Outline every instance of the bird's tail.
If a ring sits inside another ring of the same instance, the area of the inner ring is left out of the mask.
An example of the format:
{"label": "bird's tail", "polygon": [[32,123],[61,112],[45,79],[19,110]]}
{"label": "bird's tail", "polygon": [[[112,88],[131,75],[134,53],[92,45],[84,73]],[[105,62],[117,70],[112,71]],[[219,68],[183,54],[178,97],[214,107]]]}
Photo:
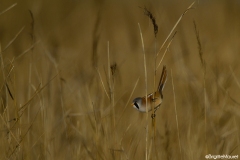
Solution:
{"label": "bird's tail", "polygon": [[161,96],[162,98],[163,96],[162,91],[163,91],[165,84],[167,80],[167,70],[165,65],[164,64],[161,76],[159,83],[158,90]]}

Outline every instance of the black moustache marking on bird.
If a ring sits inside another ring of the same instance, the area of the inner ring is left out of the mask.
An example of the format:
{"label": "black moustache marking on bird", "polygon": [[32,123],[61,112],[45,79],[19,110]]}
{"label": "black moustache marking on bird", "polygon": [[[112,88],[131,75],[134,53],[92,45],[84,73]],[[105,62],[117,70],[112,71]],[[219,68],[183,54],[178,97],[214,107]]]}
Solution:
{"label": "black moustache marking on bird", "polygon": [[135,101],[134,104],[137,108],[138,110],[139,108],[139,107],[137,103]]}

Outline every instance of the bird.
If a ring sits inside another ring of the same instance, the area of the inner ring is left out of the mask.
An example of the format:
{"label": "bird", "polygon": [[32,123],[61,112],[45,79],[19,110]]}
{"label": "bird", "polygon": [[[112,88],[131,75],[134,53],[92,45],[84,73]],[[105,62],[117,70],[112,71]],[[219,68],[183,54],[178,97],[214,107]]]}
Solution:
{"label": "bird", "polygon": [[140,97],[135,98],[132,103],[133,108],[141,112],[148,112],[152,110],[153,107],[154,109],[154,113],[160,106],[163,100],[163,91],[165,84],[167,80],[167,70],[165,65],[164,65],[162,70],[162,74],[161,75],[158,87],[156,92],[148,94],[147,97],[147,104],[146,101],[146,96]]}

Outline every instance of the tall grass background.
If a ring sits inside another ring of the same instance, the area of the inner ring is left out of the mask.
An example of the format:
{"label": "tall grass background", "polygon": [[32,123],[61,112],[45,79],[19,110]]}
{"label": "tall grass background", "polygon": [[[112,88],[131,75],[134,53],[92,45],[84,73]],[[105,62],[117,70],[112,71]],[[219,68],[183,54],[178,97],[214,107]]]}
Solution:
{"label": "tall grass background", "polygon": [[[161,46],[179,18],[193,1],[130,1],[45,1],[18,1],[2,1],[0,8],[0,33],[1,55],[0,90],[1,94],[0,103],[0,159],[133,159],[205,159],[206,154],[216,155],[220,154],[239,155],[240,87],[239,44],[240,24],[239,20],[240,4],[238,0],[226,1],[221,0],[205,1],[196,1],[192,9],[186,13],[176,28],[177,32],[160,66],[166,64],[168,71],[168,80],[164,89],[164,101],[156,113],[155,122],[156,132],[153,139],[150,113],[146,119],[146,113],[137,112],[130,105],[133,98],[145,95],[145,78],[147,78],[147,93],[154,92],[154,78],[155,56]],[[144,13],[145,6],[155,17],[158,28],[158,33],[155,39],[151,21]],[[147,77],[145,77],[142,43],[138,24],[140,25],[144,43]],[[156,84],[160,77],[161,69],[156,72]],[[162,57],[167,45],[163,49],[159,54],[157,61]]]}

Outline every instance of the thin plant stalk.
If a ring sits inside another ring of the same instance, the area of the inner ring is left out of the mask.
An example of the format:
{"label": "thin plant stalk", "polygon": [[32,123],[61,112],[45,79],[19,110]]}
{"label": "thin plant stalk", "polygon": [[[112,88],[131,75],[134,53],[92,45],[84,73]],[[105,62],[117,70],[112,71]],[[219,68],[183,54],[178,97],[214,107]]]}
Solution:
{"label": "thin plant stalk", "polygon": [[118,125],[118,124],[120,121],[123,115],[123,114],[125,111],[129,103],[134,92],[139,81],[139,78],[138,78],[131,93],[127,102],[125,106],[124,107],[122,114],[120,116],[119,120],[118,120],[116,125]]}
{"label": "thin plant stalk", "polygon": [[[7,82],[7,81],[4,70],[4,64],[2,51],[1,42],[0,44],[0,52],[1,66],[2,74],[4,75],[2,75],[5,82],[6,84]],[[9,121],[10,114],[9,116],[8,101],[8,94],[7,87],[5,84],[4,87],[5,85],[4,89],[5,87],[6,105],[5,103],[6,107],[5,105],[7,118]],[[8,140],[9,144],[11,140],[10,136],[9,135]],[[10,127],[9,123],[6,123],[8,128],[10,128]]]}
{"label": "thin plant stalk", "polygon": [[194,24],[194,28],[197,41],[198,47],[199,56],[201,63],[201,64],[203,71],[203,83],[204,99],[204,114],[205,130],[205,138],[206,152],[204,153],[208,154],[207,137],[207,103],[206,82],[206,64],[203,58],[203,54],[202,47],[200,39],[199,30],[198,32],[197,26],[195,21],[193,21]]}
{"label": "thin plant stalk", "polygon": [[[110,105],[112,109],[112,123],[113,121],[112,128],[113,144],[113,146],[116,142],[115,127],[115,106],[114,102],[115,104],[114,95],[114,77],[113,73],[111,76],[111,72],[110,57],[110,51],[109,42],[108,40],[107,47],[108,65],[107,69],[108,67],[108,80],[110,95]],[[113,150],[112,154],[114,159],[115,155],[114,153],[115,153]]]}
{"label": "thin plant stalk", "polygon": [[110,98],[107,92],[106,87],[105,87],[100,73],[98,68],[96,68],[98,74],[103,88],[106,95],[109,100],[110,100]]}
{"label": "thin plant stalk", "polygon": [[110,55],[109,44],[109,40],[108,42],[108,78],[110,93],[110,97],[112,109],[113,119],[113,128],[115,128],[115,114],[114,99],[114,77],[112,77],[113,79],[111,82],[111,76],[110,72],[111,74],[110,69],[111,69],[110,60]]}
{"label": "thin plant stalk", "polygon": [[[156,57],[154,61],[154,76],[153,80],[154,78],[153,87],[153,93],[154,93],[156,89],[155,90],[156,86],[156,67],[157,59]],[[152,133],[153,131],[152,136],[154,140],[155,138],[155,133],[156,129],[155,124],[155,118],[154,117],[156,116],[152,117]],[[155,49],[155,57],[158,56],[157,55],[157,53],[156,49],[157,43],[156,45],[157,41],[155,36],[155,45],[154,43]],[[156,114],[154,112],[155,100],[154,103],[153,101],[154,105],[152,105],[152,115]],[[153,94],[153,95],[153,100],[155,97],[154,98],[155,94]]]}
{"label": "thin plant stalk", "polygon": [[[152,116],[153,114],[152,121],[152,129],[153,131],[152,138],[154,145],[156,155],[156,159],[160,159],[158,157],[158,150],[157,150],[155,138],[156,138],[156,120],[154,110],[154,108],[152,108]],[[157,40],[155,36],[155,57],[156,57],[154,61],[154,91],[156,88],[156,80],[157,68],[156,64],[157,66]],[[154,94],[153,93],[153,98],[155,98],[154,96],[156,95]],[[154,102],[154,107],[155,105],[155,100]]]}
{"label": "thin plant stalk", "polygon": [[[156,73],[158,69],[163,60],[163,59],[165,56],[167,52],[168,51],[171,44],[177,32],[175,32],[167,46],[163,55],[161,59],[156,68],[156,72],[155,70]],[[157,60],[157,57],[156,58]]]}
{"label": "thin plant stalk", "polygon": [[[28,84],[31,85],[32,83],[32,70],[33,54],[33,48],[31,48],[30,52],[29,67],[29,71]],[[34,19],[33,15],[31,11],[28,12],[30,12],[31,20],[32,20],[31,25],[31,45],[33,45],[35,40],[34,39]],[[30,119],[31,112],[30,108],[32,107],[28,107],[28,108],[27,115],[28,113],[27,119],[29,125],[31,120],[31,117]],[[32,93],[31,91],[31,87],[28,87],[28,94],[27,98],[30,99]],[[30,144],[30,134],[28,134],[27,137],[28,144]]]}
{"label": "thin plant stalk", "polygon": [[182,152],[181,148],[180,135],[179,131],[178,118],[176,104],[176,100],[175,91],[173,79],[172,73],[172,69],[171,68],[171,72],[172,84],[173,90],[174,104],[175,108],[176,122],[177,126],[178,140],[179,147],[181,158],[182,160]]}
{"label": "thin plant stalk", "polygon": [[9,40],[9,42],[2,51],[3,52],[13,43],[22,32],[24,30],[25,26],[23,26],[19,31],[13,38],[10,42]]}
{"label": "thin plant stalk", "polygon": [[203,83],[204,87],[204,107],[205,111],[204,115],[205,125],[205,141],[206,145],[205,143],[206,147],[206,154],[208,154],[207,138],[207,102],[206,91],[206,87],[205,74],[206,76],[205,72],[205,70],[203,74],[204,74],[204,85]]}
{"label": "thin plant stalk", "polygon": [[165,40],[160,48],[158,53],[157,54],[157,58],[159,54],[167,41],[168,40],[175,29],[180,22],[184,15],[191,9],[193,9],[192,6],[194,5],[195,1],[184,11],[184,12],[179,18],[177,22],[176,22],[174,26]]}
{"label": "thin plant stalk", "polygon": [[1,15],[8,11],[17,5],[17,3],[12,4],[11,6],[4,10],[0,12],[0,16]]}
{"label": "thin plant stalk", "polygon": [[[147,75],[146,60],[145,51],[143,37],[140,24],[138,23],[140,33],[142,45],[143,54],[144,64],[145,81],[145,96],[146,106],[148,105],[147,102],[148,104],[147,99]],[[148,112],[146,109],[146,137],[145,141],[146,140],[145,157],[146,160],[148,159]]]}

